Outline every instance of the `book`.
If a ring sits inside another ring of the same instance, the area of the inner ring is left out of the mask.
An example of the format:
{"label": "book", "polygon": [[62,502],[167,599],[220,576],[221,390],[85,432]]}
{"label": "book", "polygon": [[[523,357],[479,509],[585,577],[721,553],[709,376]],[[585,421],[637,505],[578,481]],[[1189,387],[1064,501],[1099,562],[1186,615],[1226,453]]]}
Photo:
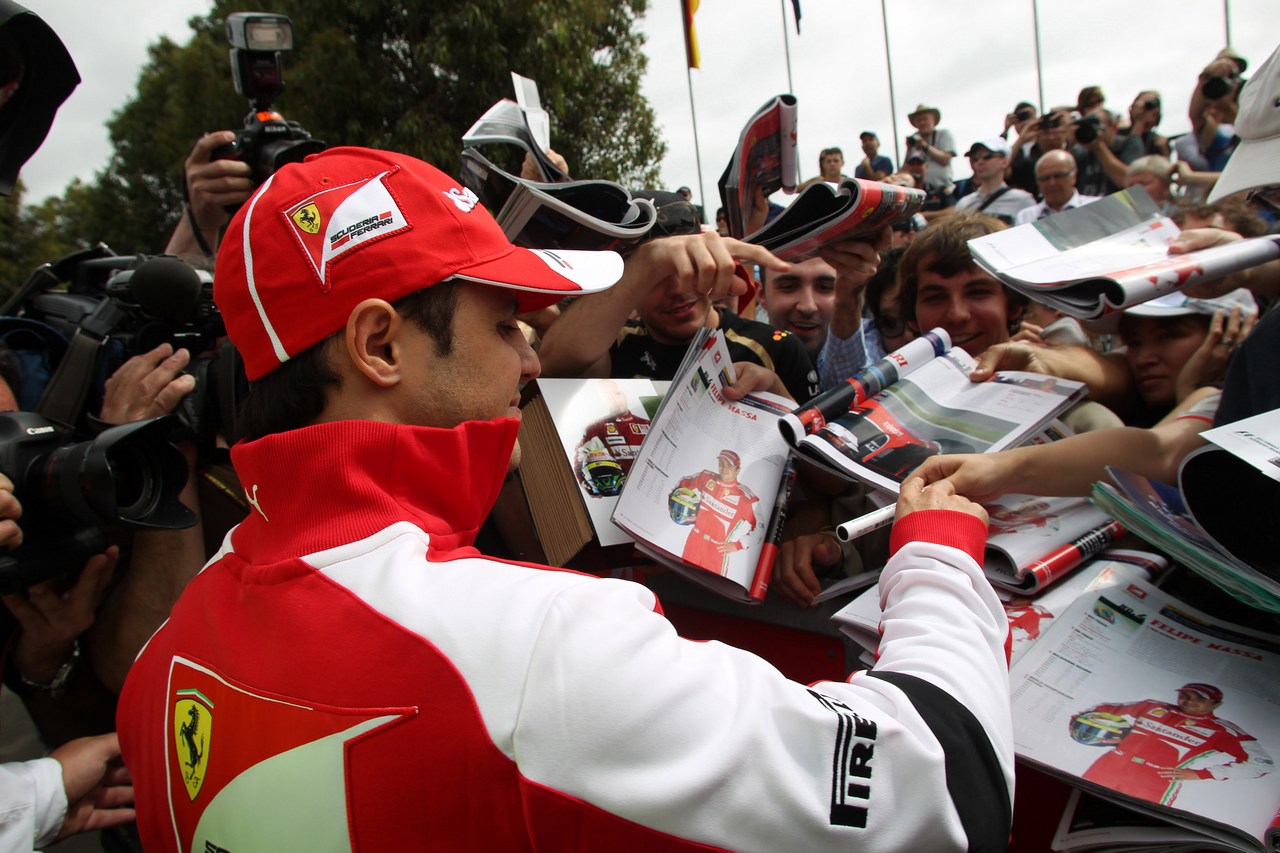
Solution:
{"label": "book", "polygon": [[1179,469],[1179,486],[1167,485],[1113,468],[1107,470],[1113,482],[1094,484],[1091,500],[1126,527],[1243,602],[1269,612],[1280,613],[1280,567],[1277,563],[1277,508],[1280,497],[1280,412],[1270,412],[1201,433],[1211,443],[1186,456]]}
{"label": "book", "polygon": [[1125,532],[1122,526],[1083,498],[1060,498],[1019,495],[1007,495],[985,505],[989,518],[989,532],[984,560],[984,570],[993,585],[1018,593],[1033,594],[1056,581],[1106,548]]}
{"label": "book", "polygon": [[736,378],[721,330],[703,328],[695,338],[654,419],[648,437],[641,446],[613,513],[613,522],[635,539],[637,549],[659,562],[725,596],[744,603],[757,603],[764,598],[772,568],[766,547],[766,530],[772,527],[780,490],[785,493],[788,450],[776,422],[795,405],[791,400],[769,394],[754,394],[734,403],[725,398],[722,390]]}
{"label": "book", "polygon": [[1169,255],[1168,246],[1181,232],[1173,221],[1162,214],[1142,187],[1134,187],[1047,218],[970,240],[968,245],[975,263],[1005,284],[1050,307],[1080,319],[1097,319],[1198,282],[1212,281],[1249,267],[1280,257],[1280,234],[1236,241],[1187,254]]}
{"label": "book", "polygon": [[[1016,660],[1043,635],[1052,621],[1082,595],[1135,578],[1158,582],[1170,566],[1168,561],[1158,554],[1122,549],[1110,549],[1065,575],[1061,582],[1037,594],[1016,594],[998,589],[1010,624],[1011,640],[1011,663]],[[879,626],[881,615],[878,583],[853,600],[832,617],[842,632],[873,655],[879,643]]]}
{"label": "book", "polygon": [[1078,597],[1013,664],[1010,675],[1015,750],[1018,758],[1089,792],[1187,828],[1239,850],[1270,851],[1280,839],[1280,777],[1272,758],[1280,748],[1280,637],[1211,617],[1142,579],[1131,579]]}
{"label": "book", "polygon": [[924,190],[847,177],[836,186],[822,181],[810,185],[776,218],[746,238],[747,242],[760,245],[782,259],[796,263],[815,257],[822,246],[838,241],[870,236],[894,222],[910,217],[922,208],[926,195]]}
{"label": "book", "polygon": [[947,333],[939,327],[922,336],[838,386],[818,396],[782,420],[780,427],[788,442],[802,455],[849,479],[857,479],[896,495],[904,478],[930,456],[942,453],[992,452],[1021,443],[1035,435],[1086,393],[1084,384],[1041,374],[1000,371],[988,382],[975,383],[968,378],[977,365],[962,349],[950,347]]}
{"label": "book", "polygon": [[522,450],[520,481],[537,535],[549,564],[563,567],[591,543],[606,548],[630,543],[632,539],[611,522],[611,515],[667,384],[646,379],[564,379],[538,378],[525,391],[519,439]]}
{"label": "book", "polygon": [[657,214],[653,203],[647,199],[632,198],[629,192],[616,183],[600,180],[568,181],[556,183],[540,183],[517,177],[496,166],[475,149],[469,147],[462,154],[462,182],[493,215],[511,243],[528,248],[623,251],[646,238],[656,221]]}
{"label": "book", "polygon": [[722,206],[725,210],[731,236],[741,239],[747,235],[747,217],[757,192],[766,198],[780,189],[790,193],[794,192],[798,182],[798,166],[796,158],[797,134],[797,100],[793,95],[784,94],[772,98],[753,114],[744,127],[728,164],[718,183]]}

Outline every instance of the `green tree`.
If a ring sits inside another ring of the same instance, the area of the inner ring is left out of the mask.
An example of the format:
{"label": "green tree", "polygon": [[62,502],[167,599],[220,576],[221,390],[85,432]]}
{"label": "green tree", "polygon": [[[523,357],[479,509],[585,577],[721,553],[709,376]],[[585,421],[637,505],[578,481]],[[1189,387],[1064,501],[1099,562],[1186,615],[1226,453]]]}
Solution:
{"label": "green tree", "polygon": [[[459,170],[462,132],[494,102],[511,94],[511,70],[535,79],[553,122],[553,146],[567,158],[574,176],[612,179],[631,186],[652,185],[665,148],[657,134],[654,115],[639,90],[646,61],[634,20],[645,11],[646,0],[475,0],[461,3],[426,0],[268,0],[256,8],[292,17],[296,49],[285,58],[287,90],[274,107],[330,145],[360,145],[398,150],[419,156],[454,174]],[[159,251],[182,210],[182,165],[196,139],[206,131],[238,127],[249,106],[232,88],[223,19],[241,4],[216,0],[208,16],[191,19],[192,39],[184,46],[163,38],[152,47],[135,96],[109,123],[114,153],[108,165],[89,186],[73,188],[54,209],[45,211],[46,225],[69,229],[82,243],[105,242],[119,253]]]}

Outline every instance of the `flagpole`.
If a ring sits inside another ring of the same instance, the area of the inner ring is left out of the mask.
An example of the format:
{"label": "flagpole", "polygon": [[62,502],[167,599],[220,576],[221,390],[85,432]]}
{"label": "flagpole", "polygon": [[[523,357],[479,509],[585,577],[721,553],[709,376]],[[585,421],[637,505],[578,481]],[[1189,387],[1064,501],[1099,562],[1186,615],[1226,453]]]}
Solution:
{"label": "flagpole", "polygon": [[1037,0],[1031,0],[1033,16],[1033,24],[1036,64],[1039,110],[1041,115],[1045,115],[1045,102],[1043,88],[1041,50]]}
{"label": "flagpole", "polygon": [[780,10],[782,21],[782,28],[784,39],[784,49],[785,53],[788,82],[788,91],[794,95],[795,89],[792,77],[792,72],[789,48],[789,37],[787,31],[786,11],[785,10],[786,0],[779,0],[780,4]]}
{"label": "flagpole", "polygon": [[903,164],[900,152],[900,145],[897,119],[896,98],[892,74],[892,65],[890,51],[886,0],[881,0],[883,33],[886,59],[886,68],[888,79],[891,113],[891,122],[894,144],[895,160],[898,164],[898,168],[902,168]]}
{"label": "flagpole", "polygon": [[702,206],[704,213],[708,208],[705,201],[706,197],[700,156],[700,148],[698,136],[696,116],[691,78],[691,69],[686,62],[686,74],[694,143],[699,195],[699,202]]}

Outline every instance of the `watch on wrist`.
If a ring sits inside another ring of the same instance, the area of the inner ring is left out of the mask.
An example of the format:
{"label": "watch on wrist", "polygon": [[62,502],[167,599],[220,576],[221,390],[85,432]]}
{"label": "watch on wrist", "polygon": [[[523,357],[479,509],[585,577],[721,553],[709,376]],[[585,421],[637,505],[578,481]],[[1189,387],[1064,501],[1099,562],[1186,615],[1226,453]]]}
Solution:
{"label": "watch on wrist", "polygon": [[18,675],[21,681],[27,688],[46,695],[52,698],[59,698],[65,694],[72,675],[81,656],[81,647],[78,637],[73,643],[72,652],[47,683],[39,683],[29,679],[19,671]]}

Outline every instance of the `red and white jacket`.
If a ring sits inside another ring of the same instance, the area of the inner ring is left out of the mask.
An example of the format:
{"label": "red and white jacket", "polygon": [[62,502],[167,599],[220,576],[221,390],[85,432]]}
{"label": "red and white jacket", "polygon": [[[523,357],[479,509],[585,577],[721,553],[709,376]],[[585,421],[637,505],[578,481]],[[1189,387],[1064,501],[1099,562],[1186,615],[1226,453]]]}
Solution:
{"label": "red and white jacket", "polygon": [[442,430],[367,422],[325,423],[237,446],[232,457],[254,509],[189,587],[131,670],[118,707],[119,739],[135,783],[139,827],[148,853],[172,851],[644,850],[972,850],[1001,848],[1009,833],[1013,766],[1003,611],[979,568],[985,529],[971,516],[940,511],[915,512],[894,530],[898,549],[882,576],[883,637],[877,669],[841,683],[797,684],[754,655],[714,642],[679,639],[647,588],[632,583],[482,557],[470,545],[498,493],[518,427],[512,418]]}

